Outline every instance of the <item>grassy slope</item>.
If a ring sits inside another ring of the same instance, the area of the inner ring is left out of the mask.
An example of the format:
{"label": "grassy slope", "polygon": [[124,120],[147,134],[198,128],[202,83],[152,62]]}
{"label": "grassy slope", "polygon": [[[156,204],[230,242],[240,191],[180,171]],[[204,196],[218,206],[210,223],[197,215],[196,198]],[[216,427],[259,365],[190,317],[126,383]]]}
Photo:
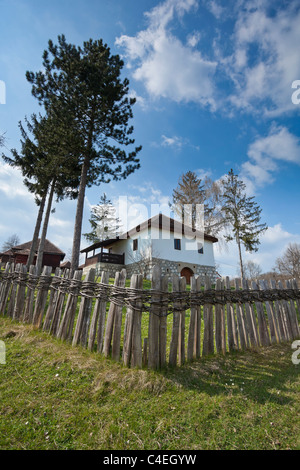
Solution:
{"label": "grassy slope", "polygon": [[125,449],[167,450],[220,449],[300,449],[299,415],[300,407],[300,365],[293,365],[291,359],[292,350],[290,344],[275,346],[261,350],[214,357],[188,364],[183,367],[159,372],[127,369],[119,364],[78,347],[74,348],[26,325],[14,323],[9,319],[0,317],[0,337],[6,344],[6,365],[0,365],[0,449],[104,449],[108,450]]}

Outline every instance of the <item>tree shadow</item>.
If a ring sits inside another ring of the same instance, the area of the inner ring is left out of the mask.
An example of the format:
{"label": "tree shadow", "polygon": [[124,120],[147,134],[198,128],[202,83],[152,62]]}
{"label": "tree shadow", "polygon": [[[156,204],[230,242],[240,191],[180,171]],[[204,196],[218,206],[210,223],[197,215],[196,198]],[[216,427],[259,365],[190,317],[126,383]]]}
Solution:
{"label": "tree shadow", "polygon": [[257,403],[263,404],[271,402],[281,405],[292,403],[293,399],[288,395],[291,385],[299,378],[300,366],[294,365],[291,360],[292,352],[291,345],[286,343],[261,349],[227,353],[225,356],[218,355],[204,357],[179,367],[167,367],[160,372],[165,378],[182,387],[201,393],[206,393],[210,396],[221,395],[246,397]]}

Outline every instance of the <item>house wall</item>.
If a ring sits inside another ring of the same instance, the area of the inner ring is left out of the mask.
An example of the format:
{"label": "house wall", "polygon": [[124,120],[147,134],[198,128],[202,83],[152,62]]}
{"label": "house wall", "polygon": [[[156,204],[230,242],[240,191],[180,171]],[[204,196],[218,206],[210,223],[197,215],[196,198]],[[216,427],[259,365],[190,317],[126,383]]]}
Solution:
{"label": "house wall", "polygon": [[[213,247],[213,243],[204,239],[204,247],[203,254],[198,253],[197,245],[195,240],[190,240],[184,237],[181,238],[181,250],[174,249],[174,238],[180,238],[179,234],[170,233],[166,230],[161,230],[154,228],[135,233],[132,238],[126,240],[122,240],[112,245],[112,253],[120,254],[125,253],[125,265],[127,265],[141,261],[141,252],[147,253],[152,246],[152,253],[151,257],[158,258],[178,263],[195,264],[212,267],[215,266]],[[138,250],[133,252],[133,239],[138,239]]]}

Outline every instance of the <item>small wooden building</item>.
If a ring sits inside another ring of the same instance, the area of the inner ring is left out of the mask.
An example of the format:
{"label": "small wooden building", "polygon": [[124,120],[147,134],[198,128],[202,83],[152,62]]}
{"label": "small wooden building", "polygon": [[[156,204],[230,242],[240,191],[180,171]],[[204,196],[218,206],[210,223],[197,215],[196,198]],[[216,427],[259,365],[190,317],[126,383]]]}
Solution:
{"label": "small wooden building", "polygon": [[[18,245],[3,253],[0,253],[0,262],[4,263],[9,262],[13,262],[16,264],[20,263],[22,264],[26,264],[31,249],[32,241],[22,244]],[[59,267],[65,256],[65,254],[56,246],[46,238],[43,257],[42,266],[50,266],[54,269]],[[34,264],[36,263],[37,255],[37,251],[36,251],[33,263]]]}

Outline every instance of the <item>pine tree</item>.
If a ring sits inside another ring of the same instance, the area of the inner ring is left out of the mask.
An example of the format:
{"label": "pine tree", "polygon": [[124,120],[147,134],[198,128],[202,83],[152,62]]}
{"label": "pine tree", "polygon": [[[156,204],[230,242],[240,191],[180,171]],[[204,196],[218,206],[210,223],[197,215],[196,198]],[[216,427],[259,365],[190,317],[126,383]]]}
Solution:
{"label": "pine tree", "polygon": [[[205,233],[216,236],[225,224],[224,218],[220,208],[221,191],[218,183],[211,180],[207,176],[204,181],[197,176],[195,172],[188,171],[179,178],[177,188],[173,190],[172,198],[174,203],[170,205],[176,215],[183,220],[194,229],[197,227],[205,231]],[[201,211],[200,205],[203,205],[203,211]]]}
{"label": "pine tree", "polygon": [[[70,130],[61,128],[55,134],[53,130],[55,125],[53,118],[49,112],[49,116],[40,116],[32,115],[30,120],[25,116],[25,120],[27,127],[27,132],[20,121],[19,126],[21,133],[21,149],[19,153],[15,148],[11,150],[12,157],[2,155],[3,159],[12,166],[17,168],[22,172],[24,179],[24,183],[30,191],[35,194],[35,199],[39,209],[36,221],[30,253],[28,257],[27,266],[33,263],[34,257],[38,247],[37,263],[37,272],[41,271],[44,247],[54,194],[57,201],[61,200],[67,196],[73,199],[77,194],[77,189],[79,182],[79,169],[76,165],[76,161],[72,166],[72,158],[68,150],[64,145],[64,137]],[[47,208],[41,238],[38,246],[38,239],[47,197],[48,196]]]}
{"label": "pine tree", "polygon": [[195,229],[197,224],[197,208],[199,211],[199,205],[205,203],[205,190],[201,180],[193,171],[189,171],[179,177],[177,188],[173,190],[172,198],[173,200],[171,207],[175,214],[185,223]]}
{"label": "pine tree", "polygon": [[111,200],[107,198],[105,192],[101,197],[98,205],[92,207],[91,214],[89,221],[92,228],[91,232],[83,234],[87,241],[93,244],[100,241],[112,238],[116,238],[118,234],[120,227],[120,221],[116,214],[116,209],[112,204]]}
{"label": "pine tree", "polygon": [[241,278],[244,279],[244,273],[241,246],[243,245],[247,252],[258,251],[258,247],[260,243],[259,238],[267,228],[266,224],[260,222],[262,209],[256,203],[253,196],[248,198],[245,190],[246,187],[242,180],[238,180],[238,175],[235,175],[232,168],[222,180],[223,198],[222,211],[226,219],[227,224],[232,232],[224,237],[227,242],[235,240],[238,247],[240,267]]}
{"label": "pine tree", "polygon": [[43,52],[43,72],[26,72],[27,79],[32,85],[32,93],[44,107],[46,111],[50,108],[54,111],[57,127],[61,125],[67,117],[73,132],[78,138],[76,144],[67,138],[71,150],[81,170],[74,230],[71,270],[77,269],[79,262],[80,247],[85,191],[87,187],[93,184],[108,183],[111,178],[115,180],[125,179],[140,166],[137,154],[141,150],[140,146],[127,153],[126,148],[134,144],[132,137],[133,127],[128,124],[133,115],[132,106],[135,102],[134,98],[128,98],[129,83],[126,78],[122,81],[120,77],[124,62],[116,55],[111,55],[109,47],[100,40],[84,42],[81,48],[66,42],[65,36],[61,34],[58,38],[58,45],[54,45],[52,41],[48,41],[48,49]]}

